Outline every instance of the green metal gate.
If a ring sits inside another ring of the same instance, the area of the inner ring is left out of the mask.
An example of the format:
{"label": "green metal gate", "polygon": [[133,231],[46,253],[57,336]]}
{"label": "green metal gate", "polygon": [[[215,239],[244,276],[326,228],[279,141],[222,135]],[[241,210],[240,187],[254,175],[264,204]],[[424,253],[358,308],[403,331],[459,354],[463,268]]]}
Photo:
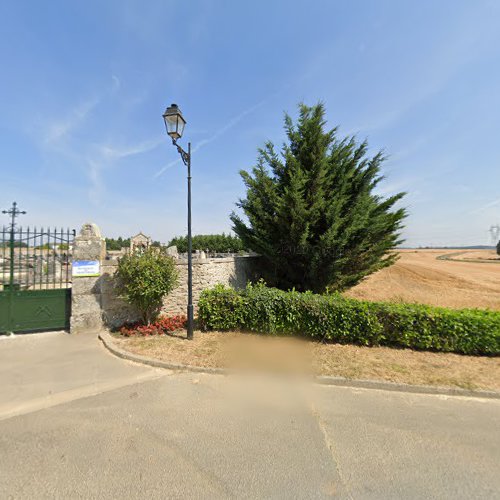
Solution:
{"label": "green metal gate", "polygon": [[30,332],[48,330],[68,329],[71,309],[71,250],[75,234],[73,230],[16,227],[15,217],[21,213],[14,202],[13,209],[4,212],[12,216],[12,223],[7,227],[2,227],[0,231],[0,333],[13,332]]}

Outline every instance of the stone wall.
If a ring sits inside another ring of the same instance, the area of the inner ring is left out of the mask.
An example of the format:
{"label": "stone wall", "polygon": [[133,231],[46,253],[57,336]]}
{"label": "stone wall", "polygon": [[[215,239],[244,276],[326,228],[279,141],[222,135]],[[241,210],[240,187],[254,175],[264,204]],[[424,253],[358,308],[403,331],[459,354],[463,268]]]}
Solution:
{"label": "stone wall", "polygon": [[[106,245],[98,227],[93,223],[84,224],[75,240],[73,252],[73,260],[98,260],[100,264],[100,276],[92,277],[73,277],[72,296],[71,333],[90,332],[107,327],[111,328],[140,319],[138,313],[118,296],[116,273],[117,263],[116,257],[106,258]],[[255,279],[256,256],[236,256],[223,258],[193,258],[193,301],[196,314],[199,297],[202,291],[219,283],[238,288],[244,287],[248,281]],[[176,264],[179,274],[179,286],[165,298],[162,312],[169,315],[186,314],[187,304],[187,259],[176,259]]]}
{"label": "stone wall", "polygon": [[[234,288],[242,288],[246,286],[247,281],[253,279],[253,265],[255,258],[250,256],[239,256],[235,257],[219,258],[193,260],[193,301],[196,315],[197,309],[197,304],[202,290],[212,287],[216,284],[223,284],[228,285]],[[179,260],[177,264],[180,285],[167,298],[164,304],[164,311],[168,314],[185,314],[187,306],[187,261]]]}
{"label": "stone wall", "polygon": [[[255,256],[237,256],[235,257],[204,259],[193,259],[193,301],[196,315],[198,299],[203,289],[212,287],[219,283],[238,288],[244,287],[248,281],[254,278]],[[130,306],[118,297],[117,282],[114,276],[117,266],[117,260],[110,260],[102,262],[102,275],[100,281],[100,293],[103,324],[107,327],[117,327],[126,322],[132,322],[139,319],[137,312]],[[175,263],[179,274],[179,286],[170,294],[165,299],[162,312],[169,315],[186,314],[187,304],[187,260],[179,259]]]}

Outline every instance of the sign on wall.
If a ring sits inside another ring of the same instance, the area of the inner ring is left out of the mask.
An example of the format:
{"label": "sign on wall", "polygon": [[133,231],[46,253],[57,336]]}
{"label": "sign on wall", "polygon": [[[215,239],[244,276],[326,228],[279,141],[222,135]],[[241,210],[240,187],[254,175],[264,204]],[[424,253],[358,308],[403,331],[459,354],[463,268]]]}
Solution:
{"label": "sign on wall", "polygon": [[100,276],[100,262],[97,260],[93,260],[91,261],[73,261],[72,268],[72,273],[73,277],[93,277]]}

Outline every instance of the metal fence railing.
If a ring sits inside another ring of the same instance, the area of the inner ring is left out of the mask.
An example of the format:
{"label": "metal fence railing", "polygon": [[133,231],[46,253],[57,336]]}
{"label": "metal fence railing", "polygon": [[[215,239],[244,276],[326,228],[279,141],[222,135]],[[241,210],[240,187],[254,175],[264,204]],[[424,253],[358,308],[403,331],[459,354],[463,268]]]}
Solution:
{"label": "metal fence railing", "polygon": [[76,231],[68,229],[17,227],[3,226],[0,230],[0,291],[10,286],[17,289],[41,289],[70,288],[72,279],[71,265],[72,257],[72,246]]}

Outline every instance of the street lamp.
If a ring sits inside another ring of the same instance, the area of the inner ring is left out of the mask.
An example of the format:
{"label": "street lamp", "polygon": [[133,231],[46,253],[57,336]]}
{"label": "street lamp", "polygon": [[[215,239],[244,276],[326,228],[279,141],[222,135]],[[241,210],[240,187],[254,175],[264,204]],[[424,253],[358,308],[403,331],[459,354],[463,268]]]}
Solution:
{"label": "street lamp", "polygon": [[194,327],[193,306],[192,281],[192,245],[191,222],[191,143],[188,143],[188,151],[186,152],[177,142],[182,136],[186,122],[180,110],[176,104],[171,104],[166,110],[163,115],[167,133],[171,137],[173,145],[177,148],[183,162],[187,167],[188,195],[188,287],[187,325],[187,336],[188,340],[192,340]]}

